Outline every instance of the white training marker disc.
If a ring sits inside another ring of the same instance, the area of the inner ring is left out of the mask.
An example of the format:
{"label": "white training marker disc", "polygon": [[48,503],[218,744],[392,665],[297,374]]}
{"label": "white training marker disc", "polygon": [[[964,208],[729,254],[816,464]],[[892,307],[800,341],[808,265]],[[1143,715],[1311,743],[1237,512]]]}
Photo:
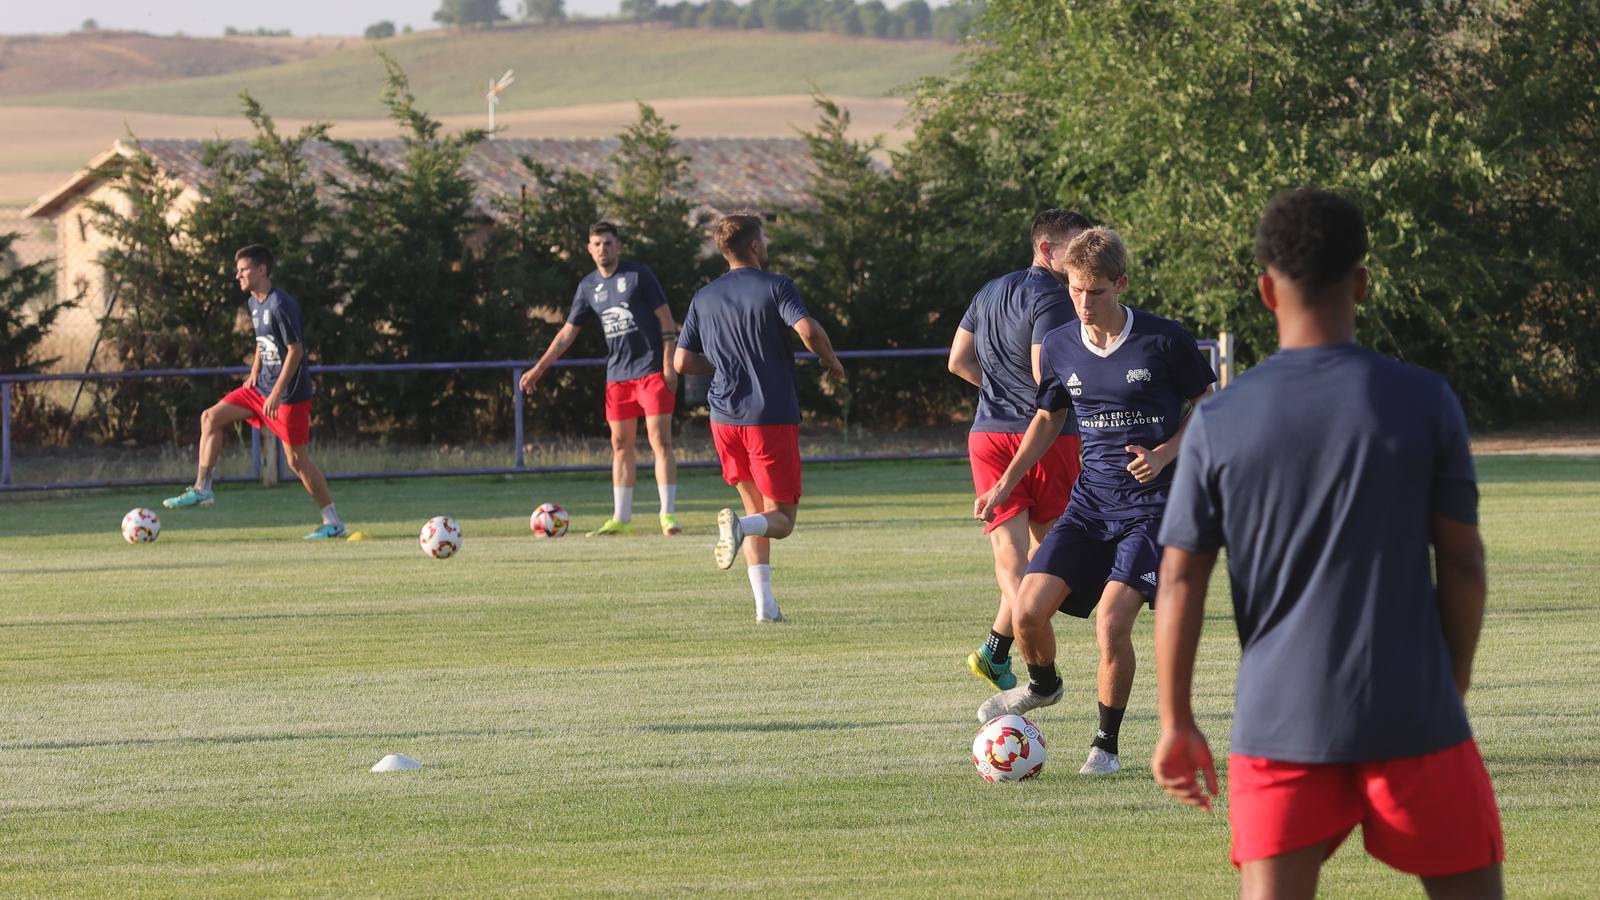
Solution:
{"label": "white training marker disc", "polygon": [[388,754],[370,769],[371,772],[384,772],[420,769],[422,764],[404,754]]}

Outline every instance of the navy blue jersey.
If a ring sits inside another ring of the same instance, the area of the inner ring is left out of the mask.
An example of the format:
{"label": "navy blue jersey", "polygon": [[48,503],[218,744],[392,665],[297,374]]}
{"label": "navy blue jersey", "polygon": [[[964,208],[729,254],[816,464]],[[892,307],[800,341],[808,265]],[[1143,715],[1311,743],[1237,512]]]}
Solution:
{"label": "navy blue jersey", "polygon": [[[264,396],[270,395],[280,378],[289,346],[295,344],[303,345],[303,319],[298,301],[280,289],[272,288],[264,300],[258,301],[252,296],[246,301],[252,320],[260,363],[256,384],[257,390]],[[303,355],[289,384],[285,385],[279,402],[292,403],[310,400],[312,393],[308,361]]]}
{"label": "navy blue jersey", "polygon": [[1352,344],[1279,351],[1198,407],[1184,439],[1160,543],[1200,553],[1226,546],[1235,618],[1242,646],[1232,738],[1235,753],[1301,763],[1355,762],[1423,755],[1461,743],[1471,735],[1439,618],[1430,558],[1433,515],[1475,524],[1478,496],[1461,406],[1443,378]]}
{"label": "navy blue jersey", "polygon": [[[1032,346],[1041,343],[1046,333],[1075,320],[1074,308],[1065,287],[1047,268],[1035,266],[991,280],[975,295],[959,326],[972,334],[978,361],[983,374],[972,432],[1024,433],[1035,414],[1037,385],[1032,372]],[[1075,426],[1070,421],[1064,431],[1070,435]]]}
{"label": "navy blue jersey", "polygon": [[607,345],[607,382],[632,381],[664,370],[662,327],[655,311],[667,303],[664,292],[652,271],[642,263],[623,260],[611,276],[605,277],[597,270],[584,278],[577,287],[567,322],[580,327],[598,321],[601,325]]}
{"label": "navy blue jersey", "polygon": [[1134,444],[1150,450],[1168,441],[1181,426],[1184,402],[1203,393],[1217,378],[1195,340],[1177,322],[1128,308],[1123,333],[1106,349],[1095,348],[1086,341],[1081,322],[1075,321],[1048,334],[1041,346],[1041,380],[1037,394],[1037,407],[1048,410],[1074,409],[1082,444],[1082,470],[1069,501],[1081,514],[1107,519],[1125,519],[1161,513],[1173,475],[1170,465],[1149,483],[1140,484],[1126,468],[1134,458],[1125,448]]}
{"label": "navy blue jersey", "polygon": [[713,423],[732,425],[799,424],[800,416],[794,372],[795,363],[788,331],[809,314],[792,279],[751,268],[739,268],[728,272],[696,292],[684,321],[678,347],[706,356],[715,370],[707,395]]}

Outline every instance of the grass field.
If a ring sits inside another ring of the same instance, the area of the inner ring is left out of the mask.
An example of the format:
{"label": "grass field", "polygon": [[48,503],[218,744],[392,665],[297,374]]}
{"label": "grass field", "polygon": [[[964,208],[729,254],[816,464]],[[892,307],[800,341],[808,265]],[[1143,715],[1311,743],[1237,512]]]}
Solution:
{"label": "grass field", "polygon": [[[1016,786],[981,783],[966,756],[983,690],[961,661],[986,628],[994,593],[986,545],[973,525],[963,463],[812,467],[797,534],[774,551],[786,624],[756,626],[744,575],[711,567],[712,518],[733,492],[704,472],[685,472],[680,494],[689,536],[532,541],[525,515],[541,499],[564,502],[580,530],[604,517],[610,493],[603,477],[482,478],[337,485],[340,509],[372,542],[303,545],[312,510],[298,489],[225,488],[215,510],[167,514],[156,545],[123,545],[114,529],[128,507],[158,504],[159,491],[0,499],[0,816],[0,895],[410,896],[735,894],[948,896],[995,892],[1087,897],[1226,896],[1235,890],[1224,819],[1176,806],[1151,783],[1146,765],[1156,729],[1148,615],[1135,633],[1143,664],[1123,737],[1125,774],[1095,781],[1075,775],[1093,725],[1092,634],[1084,622],[1059,621],[1068,700],[1038,716],[1054,755],[1042,778]],[[1600,830],[1600,624],[1600,459],[1480,459],[1492,602],[1469,706],[1504,809],[1510,896],[1586,896],[1600,886],[1592,839]],[[1237,648],[1219,575],[1201,653],[1197,707],[1215,747],[1226,743]],[[1421,896],[1414,882],[1367,860],[1355,844],[1333,858],[1323,882],[1328,897]],[[423,518],[453,513],[467,534],[462,556],[442,563],[420,555],[414,540]],[[388,752],[405,752],[426,764],[418,773],[369,774],[366,769]]]}
{"label": "grass field", "polygon": [[5,106],[64,106],[189,115],[233,115],[239,111],[238,94],[248,89],[275,117],[380,118],[384,70],[372,47],[379,46],[405,69],[422,107],[435,115],[482,113],[484,82],[509,68],[516,69],[517,83],[504,95],[500,112],[655,99],[808,94],[814,90],[841,95],[879,97],[919,78],[949,71],[959,50],[955,45],[930,41],[887,41],[830,35],[683,29],[612,25],[547,29],[499,29],[463,32],[424,32],[374,44],[353,40],[343,49],[308,59],[206,77],[186,78],[97,91],[54,93],[6,99]]}

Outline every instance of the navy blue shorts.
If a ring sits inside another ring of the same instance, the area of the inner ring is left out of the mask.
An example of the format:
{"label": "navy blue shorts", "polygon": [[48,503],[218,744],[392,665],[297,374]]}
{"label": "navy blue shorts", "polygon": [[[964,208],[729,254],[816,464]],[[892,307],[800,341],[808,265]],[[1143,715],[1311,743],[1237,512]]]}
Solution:
{"label": "navy blue shorts", "polygon": [[1086,619],[1098,603],[1107,582],[1114,581],[1133,587],[1153,606],[1159,562],[1162,549],[1155,539],[1161,523],[1159,514],[1123,520],[1107,520],[1081,515],[1070,503],[1065,512],[1046,535],[1031,560],[1027,572],[1051,575],[1063,579],[1071,592],[1060,608],[1063,613]]}

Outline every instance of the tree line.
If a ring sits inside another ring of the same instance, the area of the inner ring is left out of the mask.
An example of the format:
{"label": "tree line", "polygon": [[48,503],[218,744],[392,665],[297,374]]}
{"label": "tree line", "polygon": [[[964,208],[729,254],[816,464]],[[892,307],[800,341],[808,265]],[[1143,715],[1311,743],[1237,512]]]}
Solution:
{"label": "tree line", "polygon": [[[1070,206],[1120,231],[1132,251],[1128,303],[1177,319],[1199,337],[1231,331],[1246,367],[1276,346],[1273,320],[1255,297],[1252,227],[1268,196],[1285,186],[1314,185],[1342,191],[1364,207],[1372,234],[1372,292],[1358,312],[1361,341],[1446,374],[1478,426],[1595,410],[1600,387],[1600,222],[1592,211],[1600,197],[1597,2],[1497,4],[1371,3],[1339,18],[1309,15],[1298,4],[1233,1],[1185,6],[1132,0],[1092,3],[991,0],[957,72],[913,87],[913,138],[898,150],[848,136],[849,110],[819,97],[817,125],[806,133],[814,161],[811,207],[783,212],[773,230],[773,267],[794,279],[841,349],[947,345],[973,292],[989,278],[1027,264],[1026,225],[1041,207]],[[646,107],[625,135],[612,178],[531,166],[538,183],[525,196],[502,200],[501,226],[476,245],[461,160],[482,132],[447,134],[414,103],[401,72],[390,63],[388,109],[405,128],[406,164],[393,171],[340,144],[358,179],[317,186],[296,154],[303,141],[327,139],[321,127],[281,136],[258,105],[246,105],[257,135],[243,153],[220,146],[208,157],[213,183],[196,207],[174,216],[175,189],[136,162],[124,183],[134,214],[101,210],[101,224],[124,245],[105,265],[125,286],[128,314],[106,324],[124,367],[236,364],[250,344],[224,271],[236,246],[263,238],[282,249],[281,282],[303,301],[316,362],[531,358],[559,326],[528,311],[566,297],[590,266],[580,247],[585,226],[601,216],[620,221],[627,232],[625,252],[656,267],[680,318],[692,290],[718,272],[688,198],[695,195],[668,125]],[[503,378],[450,374],[322,381],[320,409],[333,433],[367,433],[397,440],[462,441],[504,426],[509,395]],[[970,390],[926,365],[856,366],[849,390],[829,397],[803,379],[819,421],[893,425],[959,421],[970,411]],[[181,439],[216,386],[129,384],[101,398],[97,438]],[[576,433],[591,425],[602,385],[592,372],[565,369],[533,409],[535,428]],[[0,347],[17,346],[14,315]]]}
{"label": "tree line", "polygon": [[[959,0],[934,8],[924,0],[905,0],[891,7],[880,0],[748,0],[742,3],[725,0],[662,2],[655,0],[621,0],[620,17],[629,21],[662,23],[687,28],[764,29],[778,31],[814,31],[879,38],[928,38],[951,41],[960,40],[983,10],[984,0]],[[509,18],[498,0],[443,0],[433,19],[449,27],[490,27]],[[552,25],[567,20],[564,0],[520,0],[517,11],[523,21]]]}

